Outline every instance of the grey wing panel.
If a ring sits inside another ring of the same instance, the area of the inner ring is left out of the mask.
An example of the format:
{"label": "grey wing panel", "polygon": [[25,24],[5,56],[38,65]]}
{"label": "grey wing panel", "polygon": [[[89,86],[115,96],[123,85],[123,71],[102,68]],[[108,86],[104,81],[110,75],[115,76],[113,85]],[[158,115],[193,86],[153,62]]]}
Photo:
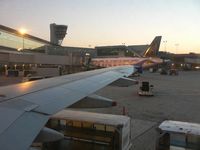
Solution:
{"label": "grey wing panel", "polygon": [[[56,88],[48,89],[42,92],[39,92],[27,95],[21,98],[27,101],[33,102],[39,105],[34,111],[46,114],[53,114],[61,109],[71,105],[80,99],[86,96],[86,94],[84,94],[72,91],[72,90],[65,89],[58,87]],[[57,92],[57,93],[54,92],[58,91]]]}
{"label": "grey wing panel", "polygon": [[40,91],[22,96],[22,97],[19,98],[35,104],[39,106],[38,107],[34,109],[34,111],[46,114],[53,114],[64,108],[69,106],[81,99],[91,94],[112,82],[123,75],[119,74],[121,73],[111,72],[107,72],[102,74],[91,77],[66,84],[56,87],[47,89],[42,91]]}
{"label": "grey wing panel", "polygon": [[53,79],[49,79],[42,81],[29,82],[12,86],[0,88],[1,92],[6,95],[5,98],[0,98],[0,137],[0,141],[1,149],[6,150],[17,150],[15,149],[23,150],[28,149],[32,142],[45,124],[49,117],[49,114],[53,114],[64,108],[69,106],[81,99],[89,95],[102,88],[121,77],[129,74],[133,71],[131,67],[117,67],[115,68],[107,69],[90,72],[82,73],[74,75],[60,77]]}
{"label": "grey wing panel", "polygon": [[4,108],[0,107],[0,136],[1,134],[1,133],[5,131],[15,120],[23,114],[23,111],[10,109],[8,108]]}
{"label": "grey wing panel", "polygon": [[44,125],[47,121],[49,117],[44,115],[32,112],[25,112],[24,114],[20,116],[17,120],[14,121],[12,125],[11,124],[7,130],[6,130],[1,134],[0,135],[0,145],[2,150],[27,150],[30,146],[37,135],[43,127]]}
{"label": "grey wing panel", "polygon": [[11,101],[2,102],[0,106],[0,136],[2,132],[3,132],[19,118],[26,110],[34,105],[34,104],[29,102],[18,99],[15,99]]}

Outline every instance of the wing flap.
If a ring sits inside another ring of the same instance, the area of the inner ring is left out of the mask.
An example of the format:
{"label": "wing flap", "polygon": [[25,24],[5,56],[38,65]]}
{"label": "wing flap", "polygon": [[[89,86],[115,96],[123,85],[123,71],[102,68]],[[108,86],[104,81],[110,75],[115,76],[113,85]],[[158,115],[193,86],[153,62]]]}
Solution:
{"label": "wing flap", "polygon": [[6,130],[1,134],[0,135],[0,141],[1,149],[4,150],[27,150],[32,143],[32,142],[38,134],[43,127],[44,125],[47,121],[49,117],[38,113],[30,112],[25,112],[24,114],[20,116],[17,120],[14,121],[12,125],[11,124],[7,130]]}
{"label": "wing flap", "polygon": [[15,120],[23,114],[23,111],[17,110],[6,108],[0,107],[0,135],[12,124]]}
{"label": "wing flap", "polygon": [[35,106],[34,104],[23,100],[17,99],[13,99],[12,101],[8,101],[1,103],[0,108],[0,136],[11,124],[12,126],[13,122],[22,115],[23,115],[24,112],[29,110],[30,112],[31,108],[37,108],[32,106],[34,105]]}

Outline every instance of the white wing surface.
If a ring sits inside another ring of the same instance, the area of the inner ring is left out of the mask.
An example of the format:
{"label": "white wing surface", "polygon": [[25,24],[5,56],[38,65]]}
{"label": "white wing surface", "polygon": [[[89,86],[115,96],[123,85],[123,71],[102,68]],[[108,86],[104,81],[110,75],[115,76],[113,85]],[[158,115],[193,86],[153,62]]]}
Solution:
{"label": "white wing surface", "polygon": [[127,76],[133,73],[133,66],[122,66],[118,67],[115,67],[85,72],[58,77],[41,80],[22,83],[8,86],[0,87],[0,149],[5,150],[24,150],[28,149],[40,131],[44,126],[48,120],[50,116],[63,109],[75,103],[85,97],[93,93],[109,84],[118,79],[122,77]]}

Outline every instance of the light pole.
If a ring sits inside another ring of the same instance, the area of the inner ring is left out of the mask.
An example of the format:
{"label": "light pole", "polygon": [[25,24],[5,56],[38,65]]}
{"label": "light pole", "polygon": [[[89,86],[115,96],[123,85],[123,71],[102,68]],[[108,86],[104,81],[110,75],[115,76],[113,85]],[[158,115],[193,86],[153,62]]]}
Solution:
{"label": "light pole", "polygon": [[164,49],[166,53],[166,48],[167,40],[165,40],[164,42],[163,40],[164,45]]}
{"label": "light pole", "polygon": [[24,35],[26,34],[27,30],[23,28],[22,27],[19,31],[19,32],[22,36],[22,50],[24,50]]}
{"label": "light pole", "polygon": [[15,71],[17,68],[17,64],[14,65]]}
{"label": "light pole", "polygon": [[24,35],[22,35],[23,41],[23,46],[22,50],[24,50]]}
{"label": "light pole", "polygon": [[25,65],[24,63],[22,66],[23,71],[24,71]]}
{"label": "light pole", "polygon": [[179,44],[177,43],[175,44],[176,50],[176,54],[178,52],[178,48]]}
{"label": "light pole", "polygon": [[5,73],[7,71],[8,67],[7,65],[4,65],[5,69]]}

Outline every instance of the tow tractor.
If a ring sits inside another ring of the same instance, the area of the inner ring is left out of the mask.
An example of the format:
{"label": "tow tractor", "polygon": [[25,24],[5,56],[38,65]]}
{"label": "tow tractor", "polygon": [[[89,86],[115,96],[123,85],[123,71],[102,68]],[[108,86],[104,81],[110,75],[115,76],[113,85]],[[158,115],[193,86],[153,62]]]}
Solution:
{"label": "tow tractor", "polygon": [[149,82],[145,81],[144,82],[143,80],[142,85],[139,90],[138,94],[140,95],[138,96],[153,96],[154,95],[153,92],[153,85],[149,85]]}

